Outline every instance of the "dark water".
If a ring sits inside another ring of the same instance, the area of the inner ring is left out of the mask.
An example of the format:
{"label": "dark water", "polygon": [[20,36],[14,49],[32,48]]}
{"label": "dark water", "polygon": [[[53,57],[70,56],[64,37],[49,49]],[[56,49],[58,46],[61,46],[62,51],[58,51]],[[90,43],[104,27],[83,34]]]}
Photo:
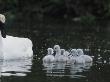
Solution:
{"label": "dark water", "polygon": [[[67,32],[63,30],[57,31],[52,31],[48,30],[42,31],[30,31],[28,30],[24,32],[24,30],[22,31],[17,31],[19,30],[11,32],[9,34],[18,36],[22,36],[30,38],[33,42],[34,59],[32,60],[28,60],[10,61],[11,62],[7,61],[1,63],[1,82],[109,82],[110,80],[110,63],[109,59],[110,55],[110,45],[109,34],[105,32],[105,33],[84,32],[79,31],[75,32],[69,31]],[[76,65],[68,63],[51,63],[45,64],[45,68],[44,65],[42,63],[42,56],[43,58],[45,54],[46,56],[46,50],[48,47],[52,47],[56,44],[59,44],[61,47],[62,48],[69,50],[72,48],[80,48],[84,49],[84,53],[89,55],[94,56],[94,62],[83,65]],[[85,50],[88,49],[90,50]]]}

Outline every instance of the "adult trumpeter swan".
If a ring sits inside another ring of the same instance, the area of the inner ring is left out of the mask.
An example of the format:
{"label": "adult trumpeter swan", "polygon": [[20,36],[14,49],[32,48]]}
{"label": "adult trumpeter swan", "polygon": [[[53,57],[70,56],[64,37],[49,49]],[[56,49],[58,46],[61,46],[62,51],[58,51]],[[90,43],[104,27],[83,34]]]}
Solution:
{"label": "adult trumpeter swan", "polygon": [[11,60],[15,59],[19,59],[32,58],[33,54],[32,45],[33,47],[32,42],[30,39],[26,38],[22,38],[10,36],[6,35],[4,31],[2,30],[4,30],[5,16],[1,14],[0,15],[0,53],[1,57],[0,55],[1,60],[3,57],[5,61],[6,60],[10,59],[8,60],[13,59]]}

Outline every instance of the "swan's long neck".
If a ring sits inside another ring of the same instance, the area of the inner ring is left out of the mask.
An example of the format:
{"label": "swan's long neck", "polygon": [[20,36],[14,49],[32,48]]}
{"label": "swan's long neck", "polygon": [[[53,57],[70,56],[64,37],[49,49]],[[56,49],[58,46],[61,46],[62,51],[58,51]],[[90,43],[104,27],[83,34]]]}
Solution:
{"label": "swan's long neck", "polygon": [[1,31],[0,32],[0,52],[2,50],[3,46],[2,38]]}
{"label": "swan's long neck", "polygon": [[3,45],[1,32],[0,30],[0,59],[3,59]]}
{"label": "swan's long neck", "polygon": [[55,59],[56,58],[58,58],[61,54],[61,50],[60,50],[56,51]]}

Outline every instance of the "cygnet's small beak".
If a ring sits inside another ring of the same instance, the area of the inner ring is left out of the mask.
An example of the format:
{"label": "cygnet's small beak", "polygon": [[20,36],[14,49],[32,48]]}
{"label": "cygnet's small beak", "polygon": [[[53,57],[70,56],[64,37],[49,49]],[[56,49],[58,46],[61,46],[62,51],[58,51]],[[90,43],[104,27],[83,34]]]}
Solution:
{"label": "cygnet's small beak", "polygon": [[72,54],[70,53],[68,56],[70,56]]}
{"label": "cygnet's small beak", "polygon": [[56,55],[56,51],[54,51],[53,55],[55,56]]}

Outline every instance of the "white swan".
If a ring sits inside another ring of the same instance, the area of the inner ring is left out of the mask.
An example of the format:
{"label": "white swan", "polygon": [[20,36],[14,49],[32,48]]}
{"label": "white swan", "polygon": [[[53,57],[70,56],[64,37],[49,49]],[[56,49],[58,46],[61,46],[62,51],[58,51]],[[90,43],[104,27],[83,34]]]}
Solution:
{"label": "white swan", "polygon": [[71,62],[74,61],[75,61],[75,57],[77,57],[77,50],[76,49],[72,49],[69,55],[69,58]]}
{"label": "white swan", "polygon": [[59,45],[55,45],[54,47],[55,55],[55,59],[59,59],[58,58],[61,54],[61,50]]}
{"label": "white swan", "polygon": [[84,53],[82,49],[77,49],[78,56],[84,59],[86,63],[92,62],[93,61],[92,57],[88,56],[89,55],[84,55]]}
{"label": "white swan", "polygon": [[[0,27],[0,54],[0,58],[4,58],[4,60],[8,60],[13,59],[11,60],[15,59],[19,59],[32,58],[33,57],[33,53],[32,46],[33,46],[31,40],[27,38],[22,38],[10,36],[7,35],[6,38],[1,37],[3,36],[2,32],[1,34],[2,30],[4,27]],[[0,20],[1,24],[3,24],[5,23],[5,16],[1,14],[0,15]],[[0,25],[1,26],[3,25]]]}
{"label": "white swan", "polygon": [[48,51],[47,55],[43,58],[43,63],[49,63],[54,62],[54,58],[55,59],[53,55],[53,49],[52,48],[48,48],[47,51]]}
{"label": "white swan", "polygon": [[70,55],[72,57],[77,57],[77,50],[76,49],[72,49]]}
{"label": "white swan", "polygon": [[85,61],[82,57],[78,56],[77,51],[76,49],[72,49],[71,51],[71,55],[70,62],[74,64],[84,64],[85,62]]}
{"label": "white swan", "polygon": [[66,52],[65,49],[61,49],[61,54],[58,58],[58,62],[68,62],[69,59],[67,54],[64,52]]}

